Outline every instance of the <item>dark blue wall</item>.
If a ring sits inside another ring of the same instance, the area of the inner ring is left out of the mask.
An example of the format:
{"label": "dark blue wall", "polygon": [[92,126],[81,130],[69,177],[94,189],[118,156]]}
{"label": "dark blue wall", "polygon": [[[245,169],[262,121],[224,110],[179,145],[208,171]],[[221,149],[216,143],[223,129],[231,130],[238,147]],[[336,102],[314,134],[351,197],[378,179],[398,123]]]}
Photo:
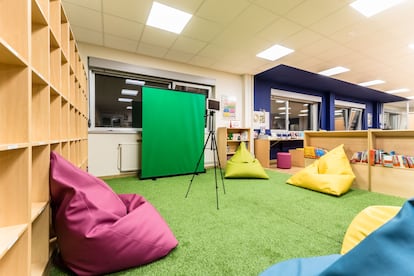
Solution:
{"label": "dark blue wall", "polygon": [[318,96],[322,98],[321,109],[321,120],[320,129],[327,130],[334,130],[334,114],[335,106],[334,104],[335,100],[341,100],[367,105],[363,116],[362,125],[362,129],[367,129],[367,114],[372,113],[372,128],[379,128],[379,114],[381,114],[383,104],[376,101],[369,101],[363,100],[353,97],[336,96],[334,92],[328,91],[319,91],[311,90],[284,84],[255,77],[254,84],[254,110],[258,111],[262,109],[266,111],[270,112],[270,104],[271,88],[309,95]]}

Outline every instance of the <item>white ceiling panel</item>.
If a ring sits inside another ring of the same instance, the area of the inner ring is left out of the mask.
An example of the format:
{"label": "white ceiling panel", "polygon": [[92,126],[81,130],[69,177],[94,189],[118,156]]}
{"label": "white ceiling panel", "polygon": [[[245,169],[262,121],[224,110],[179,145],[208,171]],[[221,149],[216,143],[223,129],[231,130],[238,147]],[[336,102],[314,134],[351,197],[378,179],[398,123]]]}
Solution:
{"label": "white ceiling panel", "polygon": [[103,13],[113,15],[127,20],[139,22],[145,24],[153,1],[149,0],[138,0],[140,1],[132,0],[116,0],[118,1],[110,0],[102,0],[103,6]]}
{"label": "white ceiling panel", "polygon": [[[351,71],[334,76],[338,79],[356,83],[382,77],[387,83],[374,88],[383,89],[406,87],[412,90],[406,96],[414,95],[414,81],[412,77],[414,66],[414,50],[407,47],[409,43],[414,43],[414,29],[412,25],[414,13],[414,1],[408,0],[386,11],[369,18],[363,16],[348,5],[354,0],[164,0],[158,0],[162,3],[193,14],[193,17],[180,35],[164,31],[145,25],[153,0],[62,0],[65,9],[75,37],[79,41],[150,56],[237,74],[256,74],[280,64],[284,64],[308,71],[315,72],[335,66],[345,66]],[[257,53],[273,45],[278,44],[294,49],[294,53],[273,62],[255,57]]]}
{"label": "white ceiling panel", "polygon": [[120,37],[127,38],[130,40],[138,41],[140,38],[144,29],[145,25],[142,24],[135,21],[132,21],[110,15],[104,15],[104,23],[105,33]]}
{"label": "white ceiling panel", "polygon": [[108,34],[105,34],[104,39],[104,46],[109,48],[113,48],[125,51],[131,52],[135,52],[138,44],[137,41],[131,40]]}
{"label": "white ceiling panel", "polygon": [[168,48],[156,45],[149,44],[144,42],[139,43],[139,44],[136,52],[143,55],[148,56],[160,58],[163,58],[167,52],[168,50]]}

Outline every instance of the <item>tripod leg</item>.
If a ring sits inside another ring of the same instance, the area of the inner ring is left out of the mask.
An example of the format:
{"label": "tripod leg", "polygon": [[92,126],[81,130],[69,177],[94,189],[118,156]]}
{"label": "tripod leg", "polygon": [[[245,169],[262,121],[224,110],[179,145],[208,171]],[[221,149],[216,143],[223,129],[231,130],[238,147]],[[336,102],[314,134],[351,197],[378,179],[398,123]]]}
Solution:
{"label": "tripod leg", "polygon": [[217,143],[214,133],[212,139],[212,144],[214,144],[215,149],[215,153],[217,156],[218,165],[220,170],[221,181],[222,183],[223,191],[224,195],[226,193],[225,189],[224,180],[222,169],[219,156],[218,153]]}
{"label": "tripod leg", "polygon": [[[213,152],[214,167],[215,181],[216,197],[216,202],[217,210],[219,210],[219,206],[218,189],[217,178],[217,174],[216,169],[217,171],[216,155],[216,151]],[[214,134],[213,132],[212,141],[212,150],[213,148]]]}
{"label": "tripod leg", "polygon": [[209,140],[212,133],[210,132],[207,138],[202,151],[201,152],[199,159],[195,168],[191,179],[186,193],[185,197],[186,199],[188,195],[193,181],[195,176],[197,173],[197,169],[199,166],[205,150]]}

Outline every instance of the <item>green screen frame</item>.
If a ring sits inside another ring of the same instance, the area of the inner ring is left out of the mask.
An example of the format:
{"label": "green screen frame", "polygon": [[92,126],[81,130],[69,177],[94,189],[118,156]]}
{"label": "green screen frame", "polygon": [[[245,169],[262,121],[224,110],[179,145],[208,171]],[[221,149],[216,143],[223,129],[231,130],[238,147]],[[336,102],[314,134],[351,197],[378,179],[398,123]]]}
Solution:
{"label": "green screen frame", "polygon": [[[198,172],[204,172],[204,153],[203,153],[205,130],[205,95],[150,87],[143,87],[142,92],[142,137],[141,168],[140,179],[187,174]],[[200,165],[196,168],[198,160]]]}

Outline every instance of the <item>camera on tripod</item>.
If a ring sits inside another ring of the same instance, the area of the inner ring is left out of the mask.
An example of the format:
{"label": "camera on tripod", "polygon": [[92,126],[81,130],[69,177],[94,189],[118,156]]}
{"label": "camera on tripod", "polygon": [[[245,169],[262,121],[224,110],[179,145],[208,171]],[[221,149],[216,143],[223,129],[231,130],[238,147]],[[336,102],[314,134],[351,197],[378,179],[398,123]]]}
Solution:
{"label": "camera on tripod", "polygon": [[210,98],[208,98],[207,101],[207,109],[210,111],[219,111],[220,109],[220,101]]}

